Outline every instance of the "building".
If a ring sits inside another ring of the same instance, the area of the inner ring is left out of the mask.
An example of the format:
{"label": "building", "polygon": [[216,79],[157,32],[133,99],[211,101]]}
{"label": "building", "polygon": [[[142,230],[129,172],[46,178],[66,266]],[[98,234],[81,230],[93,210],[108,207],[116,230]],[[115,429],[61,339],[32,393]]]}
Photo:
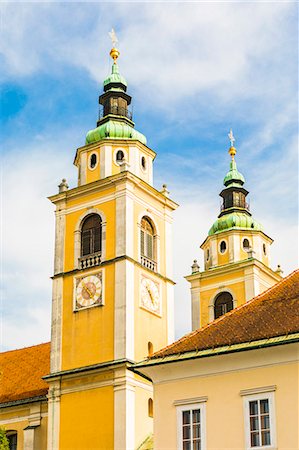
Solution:
{"label": "building", "polygon": [[175,449],[181,450],[268,449],[295,450],[299,448],[298,431],[299,417],[298,413],[299,395],[298,384],[299,360],[299,269],[249,302],[242,305],[157,352],[150,358],[134,366],[134,371],[148,377],[153,381],[154,391],[154,448],[158,450]]}
{"label": "building", "polygon": [[235,159],[236,149],[233,145],[234,138],[231,130],[229,136],[232,142],[228,152],[231,156],[230,168],[223,181],[224,187],[220,194],[222,201],[220,214],[210,229],[207,237],[200,247],[204,253],[204,271],[199,273],[199,267],[196,260],[192,267],[192,274],[185,278],[190,282],[192,303],[192,329],[194,330],[209,323],[223,314],[251,299],[281,280],[281,271],[279,266],[275,272],[270,267],[270,246],[273,241],[263,230],[262,225],[253,218],[246,198],[249,192],[244,188],[245,178],[238,170]]}
{"label": "building", "polygon": [[[70,190],[63,179],[56,194],[49,198],[56,207],[55,255],[53,285],[50,369],[48,363],[49,354],[45,349],[43,363],[35,378],[37,386],[48,384],[48,414],[44,409],[44,402],[39,409],[45,414],[42,421],[31,423],[31,403],[37,404],[37,397],[27,398],[26,392],[21,393],[23,409],[27,400],[25,415],[14,415],[21,398],[7,398],[2,410],[6,412],[1,423],[8,429],[13,422],[18,436],[17,450],[42,450],[46,441],[44,422],[48,421],[47,449],[136,449],[150,438],[152,431],[152,387],[151,382],[127,370],[130,365],[174,341],[174,317],[171,242],[172,212],[179,206],[170,199],[165,185],[160,192],[153,187],[153,163],[156,153],[146,145],[146,137],[135,129],[129,107],[131,99],[127,92],[127,82],[120,73],[117,62],[119,51],[114,47],[110,52],[113,62],[111,74],[104,80],[104,91],[98,99],[102,109],[96,128],[87,133],[85,145],[77,149],[74,162],[78,170],[78,186]],[[11,354],[11,358],[25,358],[29,348]],[[18,375],[22,379],[23,367],[18,367]],[[32,353],[38,352],[38,348],[31,348]]]}
{"label": "building", "polygon": [[[130,110],[131,97],[127,92],[127,82],[120,73],[117,62],[119,51],[115,47],[110,52],[113,62],[111,74],[104,80],[104,91],[99,98],[101,112],[96,128],[87,133],[85,145],[77,149],[74,162],[78,170],[78,185],[70,190],[64,178],[56,194],[49,198],[56,208],[55,241],[51,330],[51,342],[1,354],[2,389],[0,396],[0,424],[8,430],[11,450],[89,450],[93,449],[144,450],[152,448],[153,414],[154,409],[158,445],[166,445],[167,439],[174,443],[174,436],[161,435],[164,393],[156,392],[154,406],[152,378],[156,387],[155,375],[145,373],[160,364],[164,369],[164,351],[174,340],[174,319],[171,241],[172,213],[178,206],[170,197],[165,185],[160,191],[153,187],[153,163],[156,153],[146,145],[146,137],[135,129]],[[208,312],[217,304],[219,294],[230,293],[233,300],[232,306],[221,300],[221,314],[235,306],[237,317],[242,304],[280,279],[280,275],[269,268],[269,246],[272,241],[252,218],[245,201],[247,192],[243,187],[244,180],[233,159],[222,193],[224,208],[203,246],[206,256],[205,272],[199,273],[195,263],[192,275],[187,277],[191,284],[194,327],[205,324],[215,317]],[[176,426],[171,420],[166,428],[173,431]],[[189,376],[190,366],[185,366],[185,378]],[[233,158],[236,150],[232,144],[230,151]],[[221,389],[222,381],[214,388]],[[154,359],[146,359],[155,353]]]}

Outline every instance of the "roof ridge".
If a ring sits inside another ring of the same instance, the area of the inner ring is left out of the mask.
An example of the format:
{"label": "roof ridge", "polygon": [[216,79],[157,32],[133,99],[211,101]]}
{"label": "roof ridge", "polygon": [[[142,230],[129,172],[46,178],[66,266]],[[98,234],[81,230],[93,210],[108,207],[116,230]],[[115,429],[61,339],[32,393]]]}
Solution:
{"label": "roof ridge", "polygon": [[51,341],[47,341],[49,342],[45,342],[29,346],[25,347],[17,348],[18,349],[13,349],[1,352],[0,351],[0,355],[6,354],[12,352],[21,351],[23,350],[32,348],[45,345],[51,343]]}

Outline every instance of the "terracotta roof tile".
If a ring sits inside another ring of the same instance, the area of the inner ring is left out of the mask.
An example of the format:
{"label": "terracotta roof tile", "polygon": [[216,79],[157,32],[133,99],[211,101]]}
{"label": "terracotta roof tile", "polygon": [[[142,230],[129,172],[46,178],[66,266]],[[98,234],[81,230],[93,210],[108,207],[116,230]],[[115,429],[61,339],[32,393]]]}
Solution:
{"label": "terracotta roof tile", "polygon": [[151,358],[155,358],[197,350],[203,350],[222,346],[242,343],[299,332],[299,269],[298,269],[266,291],[261,294],[250,301],[224,315],[206,326],[186,335],[179,340],[159,351],[155,353]]}
{"label": "terracotta roof tile", "polygon": [[48,384],[40,378],[48,374],[50,369],[50,343],[45,343],[21,349],[0,353],[0,403],[4,403],[43,395],[46,395],[48,390]]}

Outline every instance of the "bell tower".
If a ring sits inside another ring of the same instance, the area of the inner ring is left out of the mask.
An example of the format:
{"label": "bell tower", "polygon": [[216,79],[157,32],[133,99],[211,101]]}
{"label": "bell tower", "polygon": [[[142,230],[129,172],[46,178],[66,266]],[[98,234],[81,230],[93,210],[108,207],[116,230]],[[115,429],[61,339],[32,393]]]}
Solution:
{"label": "bell tower", "polygon": [[85,145],[77,149],[74,163],[78,170],[78,185],[70,190],[65,180],[59,185],[59,193],[49,198],[56,207],[55,259],[53,281],[51,356],[51,372],[47,379],[49,386],[49,412],[48,449],[81,450],[85,448],[127,450],[138,448],[152,432],[152,383],[128,370],[131,364],[173,341],[173,292],[171,242],[172,213],[178,205],[168,197],[168,190],[157,191],[153,186],[153,163],[156,153],[146,145],[146,137],[135,129],[130,110],[131,97],[127,93],[127,82],[120,73],[117,62],[119,52],[114,46],[110,53],[113,62],[111,74],[104,80],[104,91],[98,99],[102,108],[96,128],[87,133]]}
{"label": "bell tower", "polygon": [[270,267],[270,246],[273,241],[263,230],[262,225],[253,218],[247,200],[248,191],[244,188],[245,178],[238,170],[235,159],[236,151],[234,144],[235,140],[231,129],[229,136],[231,144],[229,149],[229,153],[231,157],[230,168],[223,181],[224,187],[220,193],[222,200],[221,211],[208,233],[207,237],[200,247],[204,253],[204,271],[200,271],[196,260],[192,266],[192,274],[185,278],[191,283],[192,319],[192,326],[193,330],[205,325],[225,313],[251,299],[270,287],[281,279],[281,270],[273,271]]}

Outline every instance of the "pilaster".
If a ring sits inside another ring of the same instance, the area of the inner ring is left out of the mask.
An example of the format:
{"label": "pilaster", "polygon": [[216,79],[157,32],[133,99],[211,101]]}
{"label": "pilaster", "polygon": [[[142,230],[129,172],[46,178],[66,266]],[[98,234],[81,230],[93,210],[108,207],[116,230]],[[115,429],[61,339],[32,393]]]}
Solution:
{"label": "pilaster", "polygon": [[48,439],[47,450],[59,450],[60,419],[60,383],[57,379],[56,381],[52,381],[49,389],[48,396]]}

